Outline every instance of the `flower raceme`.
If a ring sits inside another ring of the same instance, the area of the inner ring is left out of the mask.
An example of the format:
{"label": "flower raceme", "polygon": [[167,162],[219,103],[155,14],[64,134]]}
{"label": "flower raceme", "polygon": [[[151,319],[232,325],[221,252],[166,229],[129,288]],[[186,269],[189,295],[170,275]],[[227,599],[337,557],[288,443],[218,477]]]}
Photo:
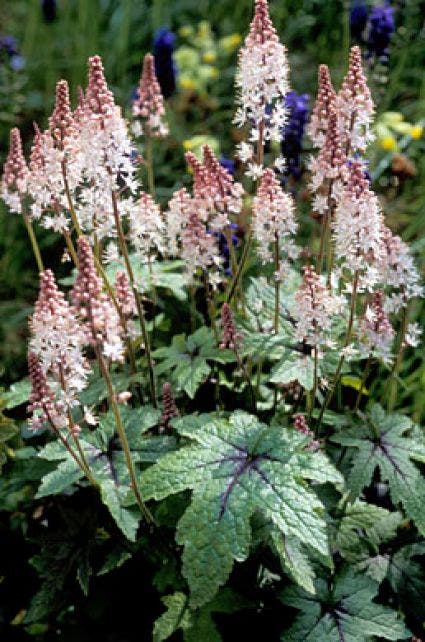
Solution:
{"label": "flower raceme", "polygon": [[328,66],[320,64],[318,74],[318,86],[317,97],[312,112],[309,124],[307,127],[307,132],[311,139],[315,147],[321,148],[325,141],[328,128],[330,114],[336,97],[335,91],[333,87]]}
{"label": "flower raceme", "polygon": [[298,341],[305,342],[311,346],[317,347],[326,345],[331,346],[330,337],[333,322],[337,315],[341,314],[344,304],[342,299],[329,292],[320,276],[315,271],[314,266],[308,265],[303,267],[303,280],[296,294],[292,314],[295,321],[295,336]]}
{"label": "flower raceme", "polygon": [[[250,136],[249,140],[260,148],[260,156],[266,141],[271,140],[280,142],[282,129],[285,123],[286,113],[284,99],[289,90],[289,68],[287,60],[286,49],[279,41],[277,34],[269,15],[267,0],[256,0],[254,17],[250,26],[250,30],[239,53],[238,66],[236,78],[237,99],[238,107],[234,121],[240,127],[246,124],[250,126]],[[252,177],[257,178],[254,169],[253,149],[249,146],[242,149],[242,156],[241,160],[250,161],[249,165]]]}
{"label": "flower raceme", "polygon": [[0,186],[0,195],[11,211],[20,214],[22,211],[22,206],[21,199],[26,193],[27,189],[28,169],[23,153],[20,133],[18,128],[13,128],[10,133],[10,145],[8,155],[4,166],[2,178]]}
{"label": "flower raceme", "polygon": [[[255,237],[258,243],[258,253],[264,264],[273,260],[274,245],[278,242],[280,253],[291,259],[296,259],[298,252],[293,238],[298,228],[295,217],[294,204],[292,196],[284,192],[273,170],[268,167],[263,174],[256,195],[253,200],[253,221],[252,225]],[[283,272],[287,264],[282,261],[281,266]],[[280,273],[276,278],[282,279]]]}
{"label": "flower raceme", "polygon": [[382,246],[381,232],[382,228],[382,213],[377,197],[370,188],[368,179],[365,175],[362,163],[358,161],[353,161],[350,166],[348,180],[336,210],[334,227],[335,243],[335,252],[337,259],[341,261],[342,265],[352,273],[359,272],[362,276],[363,286],[369,289],[374,286],[378,279],[378,271],[381,258]]}
{"label": "flower raceme", "polygon": [[123,331],[118,314],[110,298],[102,289],[102,282],[96,271],[91,247],[86,237],[79,237],[78,242],[78,255],[79,267],[77,277],[71,293],[72,302],[87,334],[87,343],[100,350],[104,357],[112,362],[122,362],[124,358]]}
{"label": "flower raceme", "polygon": [[164,119],[165,113],[163,97],[159,83],[156,76],[155,67],[155,58],[150,54],[146,54],[144,59],[142,72],[140,82],[132,108],[133,116],[140,119],[142,126],[142,130],[146,135],[160,138],[168,135],[168,127]]}

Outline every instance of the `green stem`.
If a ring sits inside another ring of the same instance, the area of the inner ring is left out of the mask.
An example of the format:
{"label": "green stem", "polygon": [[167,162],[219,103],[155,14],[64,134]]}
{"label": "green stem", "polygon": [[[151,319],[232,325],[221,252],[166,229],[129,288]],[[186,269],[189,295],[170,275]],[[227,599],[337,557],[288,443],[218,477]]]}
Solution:
{"label": "green stem", "polygon": [[[329,388],[328,393],[322,406],[318,418],[318,429],[320,428],[324,413],[332,399],[339,381],[339,379],[343,365],[345,361],[345,354],[343,352],[340,358],[334,378],[333,385]],[[354,319],[359,275],[357,270],[354,275],[353,286],[351,298],[350,313],[344,344],[344,348],[348,347],[351,337]]]}
{"label": "green stem", "polygon": [[152,137],[149,132],[146,135],[146,162],[147,176],[148,188],[151,196],[155,199],[155,183],[154,178],[153,155],[153,150]]}
{"label": "green stem", "polygon": [[238,266],[235,274],[231,282],[226,295],[226,302],[230,304],[234,294],[242,278],[245,266],[249,253],[253,239],[253,234],[252,230],[250,230],[244,246],[243,252]]}
{"label": "green stem", "polygon": [[274,266],[275,272],[274,276],[275,280],[275,297],[274,320],[274,331],[276,335],[279,333],[279,323],[280,301],[280,277],[279,273],[280,269],[279,250],[279,240],[276,232],[275,234],[274,253]]}
{"label": "green stem", "polygon": [[116,227],[121,251],[123,255],[126,268],[135,300],[138,313],[148,366],[151,398],[152,403],[155,408],[157,407],[156,389],[154,371],[149,339],[146,324],[145,317],[140,295],[136,287],[134,275],[130,260],[123,230],[118,209],[116,191],[112,190],[112,201],[114,217]]}
{"label": "green stem", "polygon": [[356,400],[354,408],[355,413],[359,408],[361,399],[366,382],[369,375],[371,365],[373,356],[371,352],[368,357],[366,362],[361,380],[360,386]]}
{"label": "green stem", "polygon": [[256,402],[255,393],[249,376],[242,359],[239,354],[235,347],[234,351],[238,365],[242,372],[244,378],[246,382],[251,396],[252,408],[255,413],[256,411]]}
{"label": "green stem", "polygon": [[44,268],[40,250],[38,244],[34,231],[31,221],[26,213],[23,212],[23,219],[30,239],[34,255],[37,265],[39,272],[43,272]]}
{"label": "green stem", "polygon": [[66,162],[64,159],[61,164],[63,180],[64,182],[65,193],[67,198],[71,219],[76,232],[78,236],[82,236],[82,231],[77,217],[72,198],[67,177],[66,168]]}
{"label": "green stem", "polygon": [[398,384],[397,379],[401,366],[405,347],[404,343],[407,330],[409,317],[407,307],[403,307],[401,324],[400,333],[396,358],[388,380],[388,383],[384,392],[384,396],[388,390],[388,400],[387,405],[388,413],[392,411],[395,405],[397,394]]}
{"label": "green stem", "polygon": [[97,345],[95,350],[101,373],[105,381],[107,387],[109,404],[114,415],[117,430],[118,434],[124,454],[128,471],[130,476],[131,486],[135,494],[137,503],[141,511],[149,522],[155,522],[150,512],[144,502],[141,495],[137,480],[134,466],[129,445],[119,409],[110,374],[100,349]]}
{"label": "green stem", "polygon": [[318,385],[318,350],[316,345],[313,350],[314,354],[314,380],[312,394],[310,407],[309,414],[309,420],[311,417],[314,409],[317,391]]}

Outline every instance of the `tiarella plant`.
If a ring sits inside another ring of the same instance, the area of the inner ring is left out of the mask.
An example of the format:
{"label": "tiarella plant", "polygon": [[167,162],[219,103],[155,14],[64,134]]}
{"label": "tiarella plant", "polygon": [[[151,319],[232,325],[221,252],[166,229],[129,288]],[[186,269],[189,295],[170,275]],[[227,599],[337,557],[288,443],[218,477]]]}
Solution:
{"label": "tiarella plant", "polygon": [[[119,528],[109,527],[108,538],[114,542],[102,564],[90,549],[68,565],[87,594],[95,572],[104,574],[144,553],[158,568],[151,588],[162,595],[163,612],[153,625],[153,639],[160,642],[181,628],[186,641],[220,640],[213,613],[269,609],[267,591],[274,590],[274,607],[292,615],[282,618],[281,640],[342,641],[401,640],[420,632],[423,619],[412,607],[409,591],[424,596],[422,577],[410,586],[402,573],[418,578],[422,572],[415,558],[425,555],[424,483],[425,443],[423,430],[392,410],[396,407],[402,354],[418,341],[418,326],[410,321],[412,300],[424,295],[409,247],[391,231],[371,184],[364,155],[372,140],[374,107],[362,65],[361,50],[353,46],[340,90],[334,89],[327,66],[320,65],[317,96],[307,129],[314,151],[309,161],[312,222],[297,214],[297,199],[286,190],[294,152],[286,148],[288,110],[295,109],[286,52],[270,19],[266,0],[255,0],[255,14],[238,60],[236,125],[241,128],[235,178],[220,163],[211,147],[205,144],[201,157],[186,152],[194,188],[179,186],[167,203],[156,201],[154,151],[170,130],[153,57],[147,53],[132,109],[132,122],[127,122],[108,87],[99,55],[89,59],[88,83],[72,110],[66,80],[58,81],[55,106],[46,130],[36,129],[28,164],[24,157],[19,131],[13,128],[0,191],[11,212],[23,217],[40,271],[40,291],[30,322],[29,377],[6,394],[6,408],[28,401],[27,446],[16,452],[20,461],[42,461],[37,499],[91,488]],[[48,227],[62,235],[73,274],[62,282],[71,289],[63,292],[38,247],[33,225]],[[26,615],[27,623],[49,615],[49,595],[62,592],[64,579],[52,581],[47,570],[49,559],[38,556],[35,563],[45,581]],[[233,579],[240,565],[251,565],[253,586],[245,591]],[[302,112],[300,139],[307,114],[306,96],[300,96]],[[15,433],[5,422],[6,440]]]}

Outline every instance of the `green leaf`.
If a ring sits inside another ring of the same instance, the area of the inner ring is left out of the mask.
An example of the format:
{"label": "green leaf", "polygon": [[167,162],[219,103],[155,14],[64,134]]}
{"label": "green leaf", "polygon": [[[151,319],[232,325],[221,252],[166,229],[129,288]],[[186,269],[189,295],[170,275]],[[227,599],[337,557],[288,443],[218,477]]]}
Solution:
{"label": "green leaf", "polygon": [[123,494],[114,482],[115,481],[107,479],[100,482],[100,488],[102,500],[107,507],[118,526],[126,537],[131,541],[135,541],[139,520],[139,516],[128,509],[123,507],[122,503],[124,498]]}
{"label": "green leaf", "polygon": [[158,500],[187,489],[192,489],[192,501],[178,523],[176,539],[183,547],[183,574],[190,585],[192,606],[200,606],[210,600],[228,577],[235,561],[244,561],[248,556],[251,537],[250,519],[254,511],[259,510],[285,535],[294,537],[326,556],[328,552],[326,525],[322,515],[324,507],[306,481],[342,483],[341,476],[321,453],[306,451],[307,439],[295,431],[276,426],[269,427],[245,412],[235,412],[229,420],[212,419],[207,416],[182,418],[174,423],[176,430],[195,443],[176,452],[165,455],[154,465],[142,473],[141,486],[144,498]]}
{"label": "green leaf", "polygon": [[37,492],[36,497],[37,499],[50,495],[60,493],[73,484],[80,480],[84,476],[82,471],[72,458],[70,457],[59,463],[56,469],[44,476]]}
{"label": "green leaf", "polygon": [[105,575],[110,572],[122,566],[127,560],[131,559],[131,552],[127,550],[120,547],[116,547],[110,552],[105,561],[103,565],[97,574],[98,576]]}
{"label": "green leaf", "polygon": [[188,600],[186,595],[180,592],[175,592],[174,594],[165,596],[161,599],[167,610],[155,621],[153,631],[153,642],[162,642],[168,639],[173,633],[179,629],[185,629],[191,626],[191,616],[187,609]]}
{"label": "green leaf", "polygon": [[355,498],[370,484],[375,469],[379,468],[381,480],[389,483],[390,494],[394,504],[401,504],[409,517],[413,520],[421,533],[425,535],[425,512],[422,508],[425,504],[425,480],[416,466],[412,463],[411,459],[423,460],[424,447],[422,442],[418,442],[417,433],[412,430],[412,424],[409,418],[397,414],[387,415],[379,405],[375,404],[360,426],[357,422],[353,427],[344,430],[332,436],[331,440],[350,449],[350,463],[351,467],[347,482]]}
{"label": "green leaf", "polygon": [[348,561],[357,561],[363,557],[364,551],[368,551],[372,545],[376,547],[381,543],[395,537],[397,528],[401,523],[403,518],[401,514],[397,512],[392,513],[385,509],[356,499],[353,503],[346,504],[344,514],[339,521],[339,526],[335,538],[335,546]]}
{"label": "green leaf", "polygon": [[153,352],[153,358],[163,360],[156,367],[156,374],[172,373],[172,379],[177,390],[184,390],[190,398],[194,398],[196,392],[211,372],[211,368],[207,361],[213,361],[224,363],[236,360],[231,350],[218,350],[212,331],[205,327],[201,327],[193,334],[186,338],[183,334],[174,336],[171,346],[159,348]]}
{"label": "green leaf", "polygon": [[272,529],[272,540],[281,561],[283,570],[300,586],[310,593],[315,593],[314,581],[315,574],[307,555],[301,543],[294,536],[286,536],[276,529]]}
{"label": "green leaf", "polygon": [[283,359],[272,369],[270,380],[272,383],[283,384],[287,384],[293,381],[298,381],[303,388],[309,391],[313,389],[314,385],[314,364],[313,360],[310,356],[293,353],[289,354],[287,353]]}
{"label": "green leaf", "polygon": [[[418,629],[422,629],[424,625],[425,581],[425,566],[424,562],[425,552],[425,542],[406,545],[396,552],[390,561],[388,569],[388,579],[393,589],[396,594],[403,611],[415,621]],[[422,558],[420,561],[413,558]]]}
{"label": "green leaf", "polygon": [[315,581],[316,595],[313,596],[299,587],[290,587],[281,594],[282,602],[301,611],[291,628],[283,633],[281,638],[282,642],[368,642],[375,637],[396,641],[406,639],[410,634],[396,612],[373,601],[378,591],[379,585],[367,576],[354,573],[352,569],[343,571],[328,582],[321,578]]}
{"label": "green leaf", "polygon": [[16,383],[12,384],[8,392],[3,394],[3,398],[6,402],[5,407],[7,409],[12,409],[28,401],[31,391],[31,385],[30,380],[26,378]]}
{"label": "green leaf", "polygon": [[[81,446],[94,477],[98,483],[102,501],[106,505],[117,524],[127,538],[134,542],[136,535],[139,518],[133,511],[125,506],[125,501],[130,489],[130,483],[129,474],[126,466],[124,454],[118,447],[110,449],[109,441],[102,449],[97,442],[96,431],[85,435],[87,441],[80,439]],[[39,456],[50,461],[60,461],[55,470],[44,476],[37,494],[38,498],[64,491],[68,487],[83,477],[83,473],[69,453],[65,449],[59,441],[51,441],[40,451]],[[133,456],[133,460],[137,460],[137,452]]]}

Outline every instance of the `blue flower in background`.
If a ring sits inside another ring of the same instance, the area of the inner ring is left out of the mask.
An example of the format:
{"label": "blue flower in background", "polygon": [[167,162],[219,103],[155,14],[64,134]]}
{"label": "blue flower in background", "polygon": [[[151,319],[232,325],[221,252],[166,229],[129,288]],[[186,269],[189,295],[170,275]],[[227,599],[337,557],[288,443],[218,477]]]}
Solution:
{"label": "blue flower in background", "polygon": [[228,171],[231,176],[235,176],[235,161],[228,158],[223,155],[221,155],[220,159],[220,163],[222,167],[223,167]]}
{"label": "blue flower in background", "polygon": [[299,94],[294,91],[290,91],[285,98],[285,105],[288,111],[288,117],[287,122],[283,130],[283,135],[281,147],[282,149],[282,154],[286,160],[286,174],[290,175],[297,179],[301,176],[302,170],[300,156],[302,148],[302,143],[305,127],[308,119],[309,111],[309,94]]}
{"label": "blue flower in background", "polygon": [[0,64],[4,59],[8,60],[11,69],[15,71],[21,70],[25,64],[25,60],[19,53],[17,41],[13,36],[0,36]]}
{"label": "blue flower in background", "polygon": [[176,35],[166,27],[161,27],[156,33],[154,39],[154,48],[153,52],[155,60],[155,70],[164,98],[170,97],[174,92],[176,88],[176,81],[177,69],[173,57],[173,53],[175,46]]}
{"label": "blue flower in background", "polygon": [[379,6],[373,8],[369,18],[368,56],[374,56],[381,58],[385,61],[388,56],[388,49],[390,41],[395,29],[394,12],[394,8],[386,4]]}
{"label": "blue flower in background", "polygon": [[46,23],[52,22],[56,19],[57,15],[57,4],[56,0],[41,0],[41,8],[44,19]]}
{"label": "blue flower in background", "polygon": [[[222,267],[224,272],[227,276],[231,276],[232,274],[230,262],[230,251],[225,234],[218,231],[212,232],[213,236],[217,239],[218,245],[219,253],[223,260]],[[233,246],[235,247],[239,244],[239,239],[237,235],[238,228],[238,224],[230,224],[230,228],[233,233],[231,235],[231,241]]]}
{"label": "blue flower in background", "polygon": [[350,10],[350,30],[352,38],[361,41],[362,39],[363,32],[366,26],[368,17],[368,8],[366,4],[363,0],[352,0]]}

